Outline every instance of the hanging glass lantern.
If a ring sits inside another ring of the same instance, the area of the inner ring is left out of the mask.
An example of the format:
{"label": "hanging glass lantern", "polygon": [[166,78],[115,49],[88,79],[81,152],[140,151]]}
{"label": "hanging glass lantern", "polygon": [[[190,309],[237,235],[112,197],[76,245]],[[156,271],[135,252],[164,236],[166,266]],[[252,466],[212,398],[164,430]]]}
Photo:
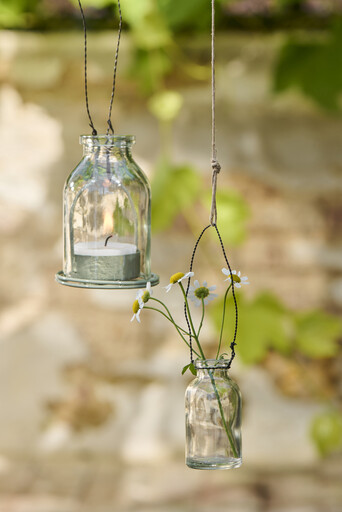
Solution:
{"label": "hanging glass lantern", "polygon": [[80,142],[83,146],[83,158],[67,180],[64,189],[64,269],[55,276],[59,283],[71,286],[91,288],[143,288],[148,281],[153,285],[159,284],[159,277],[151,272],[150,252],[151,248],[151,194],[149,182],[143,172],[133,159],[131,149],[135,141],[134,136],[102,135],[87,135],[80,138]]}
{"label": "hanging glass lantern", "polygon": [[229,361],[223,360],[198,360],[194,363],[197,370],[197,376],[188,386],[185,397],[186,421],[186,463],[190,468],[211,470],[236,468],[240,467],[242,462],[241,453],[241,395],[237,385],[227,374]]}

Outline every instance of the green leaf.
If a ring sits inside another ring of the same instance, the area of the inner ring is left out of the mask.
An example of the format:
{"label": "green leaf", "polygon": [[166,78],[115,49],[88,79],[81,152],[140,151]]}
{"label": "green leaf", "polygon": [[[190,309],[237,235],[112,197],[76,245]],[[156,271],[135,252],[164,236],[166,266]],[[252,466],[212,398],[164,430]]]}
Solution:
{"label": "green leaf", "polygon": [[182,370],[182,374],[183,376],[185,372],[189,369],[190,365],[189,363],[188,365],[184,366]]}
{"label": "green leaf", "polygon": [[338,351],[338,338],[341,334],[341,324],[340,320],[324,312],[318,311],[311,312],[297,315],[296,320],[297,335],[296,338],[296,347],[304,354],[312,358],[331,357],[335,356]]}
{"label": "green leaf", "polygon": [[[217,193],[218,226],[222,237],[226,243],[236,245],[240,243],[245,239],[246,233],[246,222],[250,216],[250,212],[247,204],[240,194],[237,191],[220,189]],[[209,211],[211,204],[211,191],[207,191],[205,197],[205,203]]]}
{"label": "green leaf", "polygon": [[[82,0],[82,6],[85,7],[92,7],[97,9],[101,9],[111,4],[110,0]],[[72,0],[72,4],[73,3],[75,7],[78,7],[79,5],[77,0]]]}
{"label": "green leaf", "polygon": [[155,176],[152,182],[152,193],[153,197],[152,206],[152,229],[155,231],[160,231],[171,227],[176,217],[186,209],[192,206],[197,199],[201,186],[201,182],[200,177],[192,167],[186,165],[180,166],[173,166],[164,162],[159,165],[156,171]]}
{"label": "green leaf", "polygon": [[310,434],[320,454],[323,456],[330,454],[342,448],[342,414],[338,411],[329,411],[316,416],[312,422]]}
{"label": "green leaf", "polygon": [[163,91],[152,96],[148,103],[149,108],[155,117],[161,121],[169,122],[175,119],[178,115],[183,103],[183,98],[178,92],[169,90],[167,91]]}
{"label": "green leaf", "polygon": [[197,374],[197,371],[193,363],[191,363],[187,365],[182,369],[182,374],[183,376],[188,369],[189,369],[194,376],[198,375]]}
{"label": "green leaf", "polygon": [[[262,361],[270,348],[274,348],[282,353],[287,354],[291,351],[292,345],[290,334],[291,330],[291,316],[275,297],[268,293],[261,294],[252,301],[248,302],[244,299],[240,289],[236,293],[239,309],[239,318],[237,342],[237,352],[245,364],[254,364]],[[231,341],[234,330],[234,322],[235,318],[233,298],[230,294],[227,303],[227,314],[224,331],[224,340],[226,340],[226,349]],[[218,333],[220,332],[221,325],[223,298],[209,309],[209,313],[213,321]]]}
{"label": "green leaf", "polygon": [[333,111],[339,109],[339,97],[342,90],[342,24],[337,24],[332,32],[327,38],[314,41],[295,38],[290,39],[284,46],[280,52],[275,69],[274,80],[274,88],[275,92],[281,92],[287,89],[293,88],[301,90],[305,95],[309,97],[325,109]]}
{"label": "green leaf", "polygon": [[170,27],[177,30],[196,27],[200,28],[209,26],[211,12],[210,5],[207,0],[157,0],[158,7]]}
{"label": "green leaf", "polygon": [[197,371],[193,363],[192,362],[189,366],[189,368],[192,374],[195,376],[197,375]]}

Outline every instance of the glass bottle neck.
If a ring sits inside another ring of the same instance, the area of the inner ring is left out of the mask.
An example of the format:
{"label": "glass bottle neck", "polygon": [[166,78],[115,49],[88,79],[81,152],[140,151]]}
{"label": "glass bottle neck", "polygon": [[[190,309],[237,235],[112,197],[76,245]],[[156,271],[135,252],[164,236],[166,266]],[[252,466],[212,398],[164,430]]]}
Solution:
{"label": "glass bottle neck", "polygon": [[131,156],[131,150],[136,138],[132,136],[108,135],[99,135],[93,136],[88,135],[80,137],[80,142],[83,146],[83,156],[94,156],[102,159],[109,156],[119,159]]}
{"label": "glass bottle neck", "polygon": [[131,147],[125,146],[119,147],[115,145],[105,146],[93,146],[83,145],[83,156],[91,156],[95,158],[99,158],[101,159],[111,157],[118,159],[126,158],[132,156],[132,152]]}
{"label": "glass bottle neck", "polygon": [[203,368],[197,370],[197,378],[209,378],[214,377],[215,379],[218,378],[227,378],[228,376],[228,372],[226,368],[212,369],[203,369]]}
{"label": "glass bottle neck", "polygon": [[206,360],[199,359],[195,361],[195,366],[197,370],[197,378],[210,377],[218,377],[222,378],[224,377],[228,378],[228,362],[225,360],[208,359]]}

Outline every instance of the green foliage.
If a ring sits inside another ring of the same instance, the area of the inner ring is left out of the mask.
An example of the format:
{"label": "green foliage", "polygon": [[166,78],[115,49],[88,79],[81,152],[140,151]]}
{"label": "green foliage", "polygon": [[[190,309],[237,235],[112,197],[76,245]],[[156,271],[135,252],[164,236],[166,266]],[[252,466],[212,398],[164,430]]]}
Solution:
{"label": "green foliage", "polygon": [[[325,357],[332,357],[336,355],[339,349],[338,338],[341,334],[341,322],[335,317],[319,311],[312,311],[304,314],[297,314],[287,308],[269,292],[260,293],[253,301],[247,301],[237,289],[236,293],[239,307],[239,322],[237,351],[243,362],[247,364],[255,364],[263,361],[269,350],[274,350],[286,356],[290,356],[296,351],[310,358]],[[224,330],[224,339],[230,340],[234,329],[234,314],[228,314],[234,310],[233,300],[231,295],[228,300],[228,312]],[[210,314],[218,333],[221,326],[221,320],[223,300],[217,300],[210,309]]]}
{"label": "green foliage", "polygon": [[193,363],[191,363],[187,365],[182,369],[182,375],[184,375],[187,370],[191,370],[189,371],[195,376],[197,375],[197,371]]}
{"label": "green foliage", "polygon": [[170,122],[174,120],[178,115],[183,103],[183,98],[178,92],[174,91],[163,91],[151,97],[149,101],[149,107],[151,111],[157,119],[163,122]]}
{"label": "green foliage", "polygon": [[323,456],[325,456],[342,449],[342,415],[340,411],[334,410],[322,413],[315,418],[312,424],[310,434],[319,452]]}
{"label": "green foliage", "polygon": [[211,11],[207,0],[157,0],[158,8],[166,20],[170,28],[174,30],[182,30],[190,27],[193,28],[194,26],[198,28],[210,26],[210,17]]}
{"label": "green foliage", "polygon": [[34,12],[38,4],[38,0],[1,0],[0,5],[0,26],[6,28],[17,28],[25,26],[27,22],[27,17]]}
{"label": "green foliage", "polygon": [[338,23],[327,37],[316,40],[302,40],[298,38],[291,38],[284,46],[280,52],[274,74],[274,91],[281,92],[291,88],[296,88],[306,95],[319,105],[327,110],[334,111],[338,110],[339,106],[339,97],[342,91],[342,25]]}
{"label": "green foliage", "polygon": [[295,319],[296,330],[297,336],[296,341],[299,349],[303,354],[313,358],[317,358],[332,357],[336,355],[337,349],[336,340],[341,333],[341,324],[338,319],[321,311],[316,311],[297,315]]}
{"label": "green foliage", "polygon": [[[81,0],[83,8],[90,7],[92,7],[96,9],[100,9],[106,7],[113,3],[109,0]],[[74,6],[78,8],[78,0],[71,0]]]}
{"label": "green foliage", "polygon": [[157,168],[154,179],[152,182],[152,193],[153,197],[152,206],[152,230],[159,231],[169,228],[173,223],[176,217],[187,209],[192,207],[197,198],[201,188],[200,175],[191,167],[186,165],[178,166],[174,166],[166,162],[161,162]]}

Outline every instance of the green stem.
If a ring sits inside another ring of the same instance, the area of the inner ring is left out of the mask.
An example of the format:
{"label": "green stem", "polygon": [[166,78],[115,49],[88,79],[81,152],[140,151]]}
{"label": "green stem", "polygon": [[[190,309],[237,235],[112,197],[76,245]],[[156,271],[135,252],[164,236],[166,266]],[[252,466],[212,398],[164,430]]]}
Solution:
{"label": "green stem", "polygon": [[179,282],[180,287],[182,291],[184,297],[186,308],[187,313],[191,328],[193,335],[195,339],[201,355],[202,359],[206,359],[203,350],[201,346],[195,329],[193,323],[187,298],[184,288],[181,282]]}
{"label": "green stem", "polygon": [[235,445],[232,433],[225,419],[224,414],[224,413],[221,401],[216,385],[214,377],[210,369],[208,369],[208,371],[212,384],[218,403],[221,416],[222,422],[228,438],[232,451],[235,458],[238,458],[238,454]]}
{"label": "green stem", "polygon": [[197,334],[198,339],[199,338],[200,332],[201,331],[204,319],[205,309],[204,303],[204,299],[203,298],[201,299],[202,303],[202,315],[199,327]]}
{"label": "green stem", "polygon": [[221,328],[219,342],[216,358],[217,359],[219,358],[219,354],[221,347],[223,332],[225,319],[226,301],[228,293],[232,285],[230,284],[226,291],[224,298],[223,310],[222,317]]}
{"label": "green stem", "polygon": [[[151,307],[147,306],[144,306],[144,309],[147,309],[155,311],[160,313],[161,314],[168,320],[173,324],[176,329],[178,333],[189,348],[190,348],[190,345],[186,340],[180,331],[180,329],[178,325],[169,317],[162,311],[156,308]],[[194,353],[199,357],[200,357],[199,353],[197,351],[193,349]]]}

